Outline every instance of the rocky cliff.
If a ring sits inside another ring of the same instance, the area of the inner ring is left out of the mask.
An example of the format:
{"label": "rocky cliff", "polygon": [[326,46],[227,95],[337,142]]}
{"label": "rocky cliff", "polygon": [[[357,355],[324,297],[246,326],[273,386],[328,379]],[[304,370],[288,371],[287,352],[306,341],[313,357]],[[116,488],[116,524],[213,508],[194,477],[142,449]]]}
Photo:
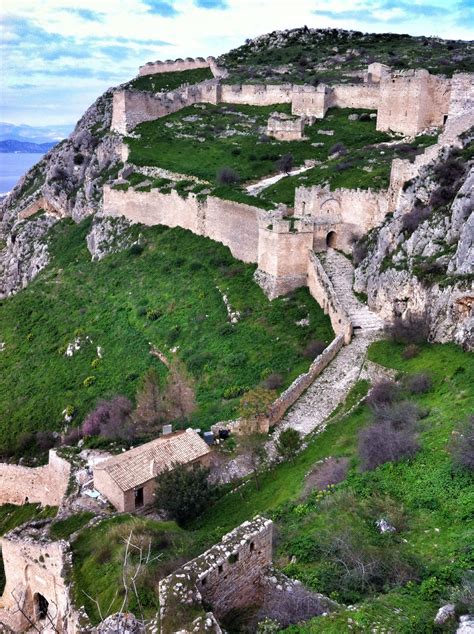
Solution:
{"label": "rocky cliff", "polygon": [[473,284],[474,262],[474,187],[473,130],[463,139],[464,149],[455,150],[444,148],[438,158],[420,170],[420,174],[405,187],[396,210],[380,227],[371,232],[354,252],[361,260],[355,274],[355,290],[367,295],[369,307],[382,315],[386,320],[413,315],[425,315],[429,331],[429,339],[439,342],[455,341],[470,351],[474,348],[474,293]]}
{"label": "rocky cliff", "polygon": [[[90,107],[79,121],[70,137],[57,145],[26,173],[3,202],[0,211],[0,237],[4,246],[0,250],[0,298],[5,297],[24,287],[48,262],[48,248],[45,236],[60,217],[69,216],[77,221],[100,210],[102,201],[102,187],[108,178],[116,174],[120,166],[121,138],[110,132],[112,108],[111,92],[107,91]],[[47,213],[34,214],[43,208]]]}

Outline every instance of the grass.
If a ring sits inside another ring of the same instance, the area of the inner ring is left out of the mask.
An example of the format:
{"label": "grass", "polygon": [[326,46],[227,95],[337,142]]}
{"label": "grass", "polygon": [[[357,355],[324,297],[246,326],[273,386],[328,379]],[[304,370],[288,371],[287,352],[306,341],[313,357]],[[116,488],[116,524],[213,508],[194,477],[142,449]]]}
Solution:
{"label": "grass", "polygon": [[[191,536],[171,522],[159,522],[128,515],[122,515],[103,522],[84,531],[72,545],[73,555],[72,579],[74,583],[73,592],[76,605],[84,605],[89,616],[95,625],[101,620],[97,605],[86,596],[96,599],[104,617],[119,610],[124,597],[123,574],[123,566],[125,551],[125,541],[131,536],[131,543],[142,548],[146,555],[149,546],[153,561],[143,568],[143,572],[136,581],[140,605],[132,590],[125,610],[130,611],[140,618],[142,609],[146,618],[155,616],[158,608],[158,580],[168,574],[181,564],[183,555],[193,551]],[[139,561],[139,555],[136,549],[132,549],[132,555],[126,573],[127,578],[132,575]]]}
{"label": "grass", "polygon": [[[126,139],[130,149],[130,161],[139,166],[156,166],[205,179],[210,185],[215,195],[258,204],[281,202],[293,205],[295,186],[330,183],[332,187],[356,187],[377,189],[388,186],[392,158],[402,153],[402,145],[377,147],[377,145],[392,140],[388,134],[376,131],[374,119],[349,121],[348,116],[354,113],[367,115],[369,111],[345,109],[331,109],[323,120],[305,128],[305,139],[301,141],[279,141],[262,136],[269,114],[275,110],[290,113],[290,104],[281,104],[267,107],[201,104],[189,107],[161,119],[140,124],[135,130],[139,137]],[[240,185],[219,187],[217,177],[220,169],[226,166],[235,170],[243,183],[278,173],[277,162],[283,155],[292,154],[295,166],[303,165],[306,159],[317,159],[320,165],[298,176],[285,178],[265,191],[260,198],[247,196]],[[435,142],[436,137],[421,137],[413,143],[412,154]],[[339,158],[329,157],[329,150],[337,143],[342,143],[348,151],[347,155]],[[334,136],[321,135],[318,130],[333,130]]]}
{"label": "grass", "polygon": [[210,68],[197,69],[174,72],[167,72],[141,76],[136,78],[127,84],[128,87],[136,90],[154,92],[166,92],[174,90],[186,84],[195,84],[207,80],[212,79],[213,75]]}
{"label": "grass", "polygon": [[[165,379],[166,369],[150,352],[150,343],[171,357],[174,348],[194,379],[198,409],[191,422],[204,430],[217,421],[235,417],[240,397],[224,398],[225,389],[234,388],[241,392],[258,384],[271,372],[282,373],[285,387],[298,375],[308,369],[310,361],[303,356],[303,350],[311,339],[331,340],[333,335],[329,320],[304,288],[288,297],[269,302],[252,277],[255,267],[236,261],[223,245],[181,229],[134,227],[130,230],[135,237],[140,233],[144,249],[140,254],[133,249],[112,255],[99,262],[92,262],[84,241],[91,223],[88,219],[77,225],[68,219],[55,226],[51,240],[52,261],[25,290],[0,303],[0,318],[5,349],[0,356],[0,441],[3,448],[17,441],[23,432],[64,429],[63,410],[70,405],[74,410],[74,424],[79,424],[99,399],[122,393],[133,400],[144,372],[152,365]],[[230,303],[243,316],[234,327],[228,323],[225,305],[217,286],[228,295]],[[65,356],[66,346],[77,337],[82,340],[81,349],[71,357]],[[298,327],[294,323],[308,315],[311,327]],[[98,360],[97,345],[103,349],[103,358]]]}
{"label": "grass", "polygon": [[94,513],[85,511],[70,516],[64,519],[53,522],[49,532],[51,538],[56,540],[69,538],[74,533],[82,528],[94,517]]}

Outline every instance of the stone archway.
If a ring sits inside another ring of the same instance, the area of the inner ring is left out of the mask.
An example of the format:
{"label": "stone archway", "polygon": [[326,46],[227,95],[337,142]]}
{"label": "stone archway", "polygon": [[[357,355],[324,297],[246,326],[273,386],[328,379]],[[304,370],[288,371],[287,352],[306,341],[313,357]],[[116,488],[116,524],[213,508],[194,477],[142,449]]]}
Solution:
{"label": "stone archway", "polygon": [[326,239],[326,246],[330,248],[335,248],[337,243],[337,235],[335,231],[331,231],[327,234]]}
{"label": "stone archway", "polygon": [[40,620],[45,619],[48,614],[49,602],[43,595],[39,593],[35,593],[33,598],[34,604],[34,612],[36,620]]}

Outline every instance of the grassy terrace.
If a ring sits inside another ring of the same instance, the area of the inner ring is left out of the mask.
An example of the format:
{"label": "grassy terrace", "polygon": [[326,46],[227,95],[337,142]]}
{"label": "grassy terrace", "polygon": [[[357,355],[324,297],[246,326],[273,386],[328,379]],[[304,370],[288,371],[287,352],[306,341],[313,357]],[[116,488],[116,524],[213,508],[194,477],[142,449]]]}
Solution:
{"label": "grassy terrace", "polygon": [[[271,372],[282,373],[285,387],[300,373],[307,370],[310,361],[303,356],[303,350],[311,339],[332,340],[330,322],[305,288],[288,297],[269,302],[252,278],[255,267],[236,261],[225,246],[180,229],[132,227],[133,234],[141,232],[145,250],[137,254],[132,250],[109,256],[100,262],[92,262],[84,241],[91,222],[87,220],[78,225],[68,220],[56,225],[51,245],[52,262],[26,289],[0,304],[0,319],[5,350],[0,356],[0,447],[17,441],[22,432],[63,429],[62,412],[69,405],[75,409],[75,422],[79,424],[99,399],[121,394],[133,399],[143,374],[153,365],[164,378],[165,368],[150,352],[150,343],[169,355],[174,347],[194,380],[198,406],[193,422],[206,430],[214,422],[234,417],[241,392],[258,384]],[[241,320],[234,326],[229,325],[225,305],[217,286],[228,295],[232,308],[241,312]],[[81,338],[81,349],[72,357],[65,356],[66,346],[77,337]],[[295,321],[310,317],[310,327],[296,326]],[[103,359],[97,358],[97,345],[103,349]]]}
{"label": "grassy terrace", "polygon": [[[291,106],[287,104],[266,107],[198,104],[158,120],[142,123],[135,130],[141,137],[127,139],[131,151],[129,160],[139,166],[159,166],[182,174],[196,176],[209,182],[212,193],[218,196],[262,205],[283,202],[292,206],[296,186],[328,183],[333,187],[355,187],[379,189],[388,186],[392,158],[397,157],[412,157],[437,140],[434,136],[419,137],[411,144],[378,145],[392,141],[392,136],[375,130],[375,120],[368,117],[368,110],[331,109],[323,120],[305,128],[306,139],[299,141],[284,142],[268,138],[265,134],[268,115],[275,110],[289,113]],[[254,181],[278,172],[277,162],[284,154],[292,153],[295,166],[303,165],[305,159],[315,159],[321,164],[298,176],[285,178],[267,189],[258,197],[249,197],[239,185],[219,187],[216,178],[220,168],[229,167],[236,171],[242,183]],[[337,142],[345,146],[345,155],[330,155],[330,151]],[[349,121],[349,114],[365,115],[362,120]],[[334,131],[333,135],[323,135],[320,131]]]}
{"label": "grassy terrace", "polygon": [[169,72],[140,76],[128,83],[127,87],[137,90],[153,92],[166,92],[174,90],[185,84],[194,84],[214,78],[210,68],[202,68],[175,72]]}
{"label": "grassy terrace", "polygon": [[[355,610],[341,610],[332,616],[313,619],[309,624],[290,628],[290,632],[325,632],[336,633],[348,631],[347,618],[355,620],[353,631],[366,632],[377,626],[402,634],[434,631],[432,621],[439,606],[449,596],[450,588],[459,584],[464,572],[473,565],[472,534],[474,483],[468,472],[454,467],[447,449],[455,425],[474,409],[474,397],[470,388],[474,379],[474,363],[471,356],[453,345],[425,345],[419,356],[408,361],[402,358],[402,346],[380,341],[369,349],[369,359],[408,374],[429,370],[434,385],[430,392],[413,399],[429,413],[419,424],[421,451],[411,460],[382,466],[371,472],[359,473],[356,448],[358,431],[370,421],[370,411],[364,404],[345,414],[367,390],[367,384],[359,382],[324,432],[312,438],[307,447],[294,461],[281,464],[261,478],[261,489],[256,490],[252,479],[241,491],[226,495],[188,530],[179,532],[168,524],[145,522],[157,544],[165,531],[169,537],[158,547],[167,566],[152,568],[149,574],[155,579],[171,570],[173,564],[192,557],[220,539],[224,533],[258,513],[274,518],[279,536],[275,556],[276,565],[316,590],[331,595],[343,604],[358,604]],[[145,520],[123,516],[86,531],[75,547],[74,574],[76,585],[92,596],[100,598],[102,606],[120,583],[123,535]],[[413,580],[399,586],[388,577],[368,588],[357,588],[350,593],[339,591],[340,570],[330,566],[318,547],[322,537],[342,527],[357,535],[367,552],[386,561],[390,572],[398,561],[409,562],[414,570]],[[347,479],[324,495],[303,495],[305,476],[317,462],[330,456],[350,459]],[[150,586],[148,572],[139,588],[151,613],[157,607],[156,584]],[[397,534],[380,535],[373,523],[381,515],[396,523]],[[95,607],[87,605],[95,616]],[[294,555],[297,562],[289,563]]]}

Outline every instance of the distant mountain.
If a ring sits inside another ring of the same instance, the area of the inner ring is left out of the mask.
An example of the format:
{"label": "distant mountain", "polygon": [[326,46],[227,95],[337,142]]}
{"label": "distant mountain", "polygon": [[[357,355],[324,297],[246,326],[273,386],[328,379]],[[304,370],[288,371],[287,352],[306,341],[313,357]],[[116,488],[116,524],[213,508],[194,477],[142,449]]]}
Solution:
{"label": "distant mountain", "polygon": [[38,144],[57,142],[67,137],[72,132],[74,125],[67,125],[47,127],[35,127],[21,124],[17,125],[0,121],[0,141],[13,141],[30,142]]}
{"label": "distant mountain", "polygon": [[38,144],[38,143],[19,141],[10,139],[0,141],[0,153],[39,153],[43,154],[56,145],[56,142],[50,142]]}

